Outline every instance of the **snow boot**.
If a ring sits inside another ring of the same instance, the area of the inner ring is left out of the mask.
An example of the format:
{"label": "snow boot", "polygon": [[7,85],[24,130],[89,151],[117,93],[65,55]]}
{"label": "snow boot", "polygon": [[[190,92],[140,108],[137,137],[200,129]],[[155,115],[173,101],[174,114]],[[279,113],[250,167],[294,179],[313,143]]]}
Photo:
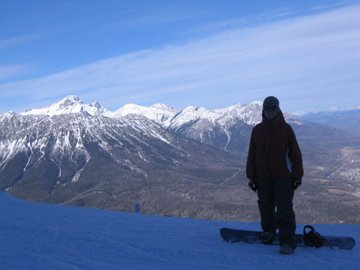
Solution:
{"label": "snow boot", "polygon": [[282,244],[280,247],[280,254],[287,255],[293,255],[295,250],[296,249],[292,246],[288,244]]}
{"label": "snow boot", "polygon": [[259,238],[260,238],[260,241],[264,244],[271,245],[273,243],[275,234],[273,232],[266,231],[262,232],[262,233]]}

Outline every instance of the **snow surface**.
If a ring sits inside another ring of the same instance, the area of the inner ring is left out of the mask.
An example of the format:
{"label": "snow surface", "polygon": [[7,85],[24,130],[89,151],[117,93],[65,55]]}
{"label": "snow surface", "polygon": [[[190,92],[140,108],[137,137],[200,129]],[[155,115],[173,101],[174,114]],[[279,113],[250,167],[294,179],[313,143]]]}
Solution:
{"label": "snow surface", "polygon": [[[188,219],[184,218],[160,217],[75,207],[26,202],[12,197],[6,193],[0,193],[0,269],[68,269],[145,269],[149,270],[174,269],[242,269],[271,270],[286,269],[290,270],[321,269],[333,269],[360,270],[359,246],[350,251],[326,248],[317,249],[311,248],[298,248],[293,256],[279,255],[277,246],[253,245],[240,243],[232,244],[223,241],[217,231],[224,226],[256,230],[260,225],[247,223]],[[360,225],[345,225],[315,225],[322,234],[349,235],[360,241]]]}

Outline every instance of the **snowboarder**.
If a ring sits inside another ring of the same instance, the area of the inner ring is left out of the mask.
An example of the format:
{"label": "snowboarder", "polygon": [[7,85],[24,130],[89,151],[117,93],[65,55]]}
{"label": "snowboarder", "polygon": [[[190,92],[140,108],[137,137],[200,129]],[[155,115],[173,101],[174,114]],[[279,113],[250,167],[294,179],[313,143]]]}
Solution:
{"label": "snowboarder", "polygon": [[254,127],[251,136],[247,161],[246,173],[249,180],[249,186],[253,191],[257,191],[258,199],[258,206],[260,211],[262,231],[261,241],[266,244],[271,244],[278,228],[279,231],[280,253],[285,254],[293,254],[296,247],[295,233],[296,227],[295,214],[293,208],[293,202],[294,190],[301,185],[303,174],[302,155],[294,132],[290,125],[286,123],[279,105],[279,101],[276,97],[270,96],[263,101],[262,122]]}

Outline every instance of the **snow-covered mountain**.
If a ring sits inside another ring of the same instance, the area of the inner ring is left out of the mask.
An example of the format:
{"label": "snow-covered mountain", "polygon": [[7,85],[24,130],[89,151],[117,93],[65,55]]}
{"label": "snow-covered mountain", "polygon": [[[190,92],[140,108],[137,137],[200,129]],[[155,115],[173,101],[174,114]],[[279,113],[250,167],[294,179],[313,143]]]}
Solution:
{"label": "snow-covered mountain", "polygon": [[[222,150],[229,151],[238,154],[245,150],[246,140],[252,127],[261,121],[262,117],[262,102],[256,102],[246,105],[239,104],[222,109],[209,110],[202,107],[189,106],[182,110],[178,110],[163,104],[157,104],[147,107],[134,104],[128,104],[113,112],[109,111],[96,102],[89,104],[84,104],[77,96],[69,96],[47,108],[38,109],[34,109],[21,113],[22,116],[51,116],[73,114],[79,113],[94,116],[103,116],[119,120],[131,115],[135,115],[139,117],[144,117],[159,124],[166,129],[177,133],[181,135],[218,148]],[[302,124],[301,120],[295,115],[285,112],[284,114],[288,122],[295,124]],[[236,138],[239,134],[243,134],[240,141]]]}
{"label": "snow-covered mountain", "polygon": [[[153,128],[158,129],[162,127],[165,130],[216,148],[237,154],[244,154],[246,149],[252,126],[261,121],[261,102],[255,102],[248,105],[236,105],[224,109],[210,110],[198,107],[188,107],[182,110],[177,110],[163,104],[157,104],[147,107],[132,104],[128,104],[114,112],[109,111],[96,102],[89,104],[84,104],[77,96],[69,96],[46,108],[34,109],[19,114],[13,113],[8,113],[1,116],[0,121],[5,129],[15,123],[24,128],[24,123],[36,127],[37,123],[42,123],[38,129],[44,140],[54,138],[56,143],[55,148],[62,149],[66,146],[70,149],[80,153],[80,149],[83,144],[83,135],[87,134],[94,140],[103,141],[101,133],[111,133],[111,131],[104,131],[109,126],[126,126],[131,129],[145,129],[144,134],[159,134],[159,130],[151,132]],[[11,152],[20,148],[27,151],[38,142],[38,149],[44,142],[37,139],[29,148],[27,140],[23,140],[21,144],[18,139],[23,135],[18,134],[18,138],[12,140],[12,144],[3,141],[4,150],[0,162],[4,163]],[[76,143],[69,148],[69,139],[70,131]],[[81,157],[87,161],[89,155],[83,151]],[[62,134],[58,133],[58,127],[63,127]],[[65,126],[70,121],[74,126]],[[130,123],[129,119],[139,119]],[[137,123],[146,121],[145,124]],[[168,140],[162,137],[163,141]],[[103,144],[99,145],[104,148]]]}
{"label": "snow-covered mountain", "polygon": [[202,107],[189,106],[181,110],[177,110],[163,104],[156,104],[149,107],[146,107],[133,104],[127,104],[112,114],[116,117],[125,116],[131,114],[142,115],[157,122],[165,127],[175,129],[187,124],[187,123],[196,121],[200,119],[207,120],[211,122],[221,122],[224,126],[233,119],[239,119],[247,124],[252,125],[261,121],[261,110],[262,106],[260,102],[256,102],[249,105],[241,105],[241,104],[229,107],[224,109],[208,110]]}
{"label": "snow-covered mountain", "polygon": [[[193,170],[200,170],[205,173],[210,170],[218,169],[224,178],[234,173],[240,164],[231,155],[175,134],[156,122],[139,114],[129,114],[119,117],[96,104],[86,105],[78,97],[70,96],[46,108],[31,110],[24,113],[9,112],[0,116],[0,183],[0,188],[23,198],[62,203],[69,203],[126,210],[132,208],[133,203],[140,198],[145,201],[149,200],[149,212],[155,212],[165,207],[175,207],[170,205],[180,203],[182,198],[172,203],[164,203],[163,200],[167,200],[172,185],[180,185],[187,181],[196,183],[185,188],[190,189],[202,182],[201,176],[193,174]],[[176,208],[181,211],[181,207]]]}
{"label": "snow-covered mountain", "polygon": [[346,130],[357,133],[360,133],[360,106],[356,108],[344,110],[335,110],[329,111],[313,112],[301,115],[300,118],[305,121],[326,125]]}
{"label": "snow-covered mountain", "polygon": [[[130,114],[141,115],[155,121],[167,129],[182,135],[183,136],[210,145],[219,149],[237,154],[244,154],[247,146],[249,135],[253,126],[262,121],[262,102],[254,102],[247,105],[238,104],[227,108],[211,110],[201,107],[188,106],[184,109],[176,111],[175,109],[162,104],[157,104],[149,107],[145,107],[131,104],[123,107],[114,113],[114,117],[130,115]],[[295,124],[302,124],[301,120],[296,115],[289,113],[284,113],[288,122]]]}
{"label": "snow-covered mountain", "polygon": [[[147,107],[132,104],[128,104],[113,113],[113,117],[125,116],[131,114],[141,115],[157,122],[167,128],[170,128],[176,130],[189,123],[201,120],[205,120],[209,122],[217,124],[224,127],[229,127],[239,120],[246,124],[252,126],[262,121],[262,102],[258,101],[246,105],[240,104],[221,109],[208,110],[207,108],[190,106],[181,110],[177,110],[164,104],[157,104]],[[286,112],[283,114],[288,121],[301,123],[301,120],[294,114]]]}
{"label": "snow-covered mountain", "polygon": [[[125,160],[129,149],[122,152],[122,158],[118,158],[113,152],[119,151],[129,145],[136,149],[139,142],[143,143],[148,140],[156,140],[172,148],[177,149],[172,139],[160,126],[144,117],[134,115],[122,118],[110,118],[105,116],[111,114],[97,103],[86,105],[78,97],[70,96],[47,108],[31,110],[21,114],[11,113],[4,114],[0,119],[1,126],[0,137],[0,143],[2,150],[0,158],[0,167],[4,168],[18,154],[25,155],[23,160],[25,165],[22,169],[23,173],[43,160],[47,160],[57,167],[60,184],[62,179],[77,181],[84,167],[90,162],[91,157],[90,150],[85,146],[95,142],[101,151],[110,155],[120,165],[140,173],[141,169],[136,166],[131,162],[132,156]],[[135,152],[140,160],[146,161],[140,149]]]}
{"label": "snow-covered mountain", "polygon": [[67,114],[82,113],[87,113],[93,116],[101,114],[106,115],[112,114],[104,108],[97,102],[90,104],[84,104],[82,100],[79,97],[70,95],[66,97],[58,102],[48,107],[43,108],[39,109],[32,109],[20,114],[24,116],[30,115],[47,116],[65,115]]}

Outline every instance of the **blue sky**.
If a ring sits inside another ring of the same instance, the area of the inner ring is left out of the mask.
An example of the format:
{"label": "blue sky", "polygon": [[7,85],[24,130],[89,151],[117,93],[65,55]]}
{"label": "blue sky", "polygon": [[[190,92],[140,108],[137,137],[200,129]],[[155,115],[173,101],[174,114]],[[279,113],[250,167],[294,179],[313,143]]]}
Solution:
{"label": "blue sky", "polygon": [[168,1],[124,0],[91,1],[81,0],[48,1],[44,0],[0,0],[0,113],[11,111],[21,112],[27,109],[47,106],[68,95],[78,95],[86,104],[98,100],[102,106],[114,111],[129,102],[144,105],[163,103],[179,109],[189,105],[202,106],[211,109],[260,100],[269,95],[279,97],[282,109],[290,112],[356,107],[360,105],[360,1],[335,1],[325,0],[303,1],[259,1],[231,0],[227,1],[195,0]]}

